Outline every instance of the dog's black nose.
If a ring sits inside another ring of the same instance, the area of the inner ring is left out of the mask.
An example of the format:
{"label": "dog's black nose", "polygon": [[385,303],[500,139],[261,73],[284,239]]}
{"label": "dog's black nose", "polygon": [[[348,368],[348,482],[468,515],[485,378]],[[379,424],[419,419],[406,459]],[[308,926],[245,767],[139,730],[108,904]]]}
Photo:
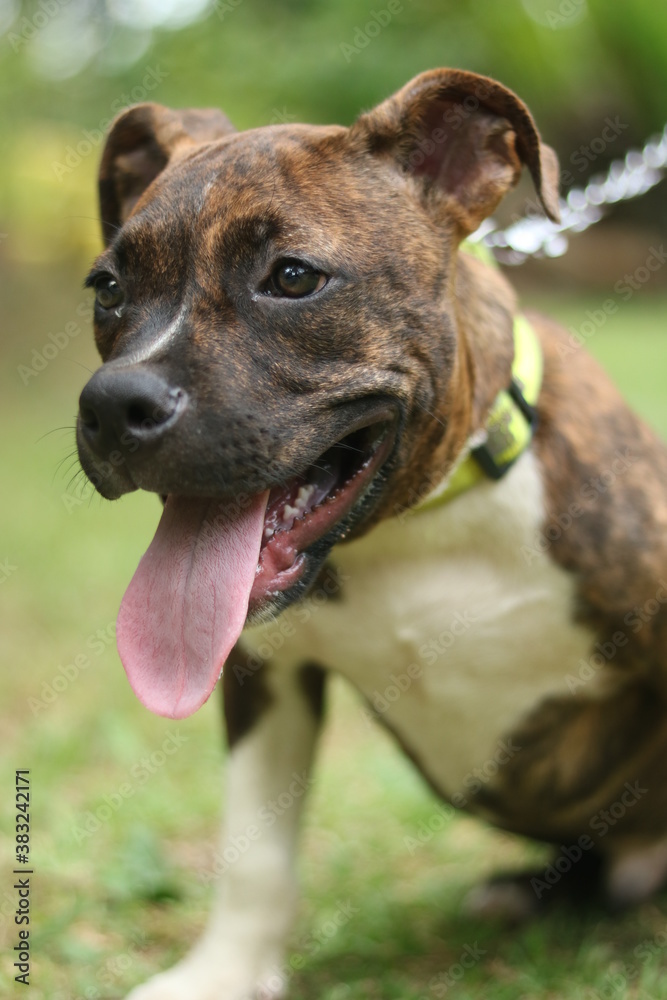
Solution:
{"label": "dog's black nose", "polygon": [[187,403],[187,395],[183,389],[171,385],[155,372],[139,369],[118,368],[102,366],[87,383],[80,396],[79,415],[81,430],[89,446],[99,454],[116,447],[124,447],[155,443],[174,425],[184,411]]}

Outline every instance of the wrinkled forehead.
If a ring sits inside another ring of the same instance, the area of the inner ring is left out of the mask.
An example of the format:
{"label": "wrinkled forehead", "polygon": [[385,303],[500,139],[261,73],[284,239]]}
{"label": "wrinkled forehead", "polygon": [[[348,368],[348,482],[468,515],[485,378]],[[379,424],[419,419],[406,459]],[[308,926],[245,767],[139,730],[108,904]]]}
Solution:
{"label": "wrinkled forehead", "polygon": [[347,147],[347,130],[343,128],[276,126],[237,134],[198,149],[170,164],[145,193],[123,231],[120,242],[127,245],[138,234],[144,243],[152,234],[160,242],[177,232],[195,234],[200,242],[236,244],[241,236],[247,251],[257,244],[283,236],[298,238],[306,232],[328,232],[332,238],[336,229],[345,230],[352,212],[367,200],[368,193],[361,190],[352,162],[353,154]]}

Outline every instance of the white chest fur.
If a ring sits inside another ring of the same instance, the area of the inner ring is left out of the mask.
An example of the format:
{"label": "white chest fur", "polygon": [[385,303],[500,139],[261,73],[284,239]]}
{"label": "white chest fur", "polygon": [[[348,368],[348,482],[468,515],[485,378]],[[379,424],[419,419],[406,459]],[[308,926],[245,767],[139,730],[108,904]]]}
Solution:
{"label": "white chest fur", "polygon": [[288,609],[278,621],[245,632],[246,644],[264,653],[272,639],[278,662],[316,661],[347,676],[395,729],[418,758],[427,773],[448,795],[464,795],[476,768],[486,774],[517,748],[501,746],[518,722],[548,696],[568,694],[566,679],[590,651],[594,634],[573,622],[573,579],[547,556],[535,552],[535,539],[543,520],[543,499],[539,467],[534,456],[528,451],[500,483],[483,483],[448,504],[381,524],[363,539],[335,549],[334,561],[342,575],[343,600],[306,604]]}

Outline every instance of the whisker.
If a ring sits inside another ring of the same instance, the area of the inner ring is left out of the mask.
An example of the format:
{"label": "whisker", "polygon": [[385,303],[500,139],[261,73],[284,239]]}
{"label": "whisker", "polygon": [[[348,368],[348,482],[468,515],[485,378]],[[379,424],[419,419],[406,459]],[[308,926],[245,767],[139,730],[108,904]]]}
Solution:
{"label": "whisker", "polygon": [[69,493],[72,487],[82,475],[85,478],[85,473],[83,469],[78,469],[77,471],[71,478],[67,484],[65,492]]}
{"label": "whisker", "polygon": [[[72,473],[72,470],[76,468],[79,464],[78,460],[78,456],[70,456],[70,461],[66,469],[62,471],[62,477],[64,478]],[[57,473],[60,473],[60,467],[57,471]],[[76,472],[78,473],[79,469],[77,467]]]}
{"label": "whisker", "polygon": [[353,446],[342,441],[341,441],[332,446],[334,448],[338,448],[356,452],[360,454],[364,454],[364,449]]}
{"label": "whisker", "polygon": [[67,362],[82,368],[89,374],[94,374],[94,369],[92,369],[78,360],[73,358],[65,358],[64,360]]}
{"label": "whisker", "polygon": [[416,405],[430,416],[435,420],[443,427],[447,428],[447,424],[444,422],[427,408],[423,404],[417,403]]}
{"label": "whisker", "polygon": [[[78,462],[78,455],[75,451],[67,454],[57,463],[52,480],[51,485],[53,485],[59,475],[66,476],[71,470],[74,464]],[[62,469],[66,462],[70,463],[66,470],[63,473]]]}
{"label": "whisker", "polygon": [[36,439],[35,443],[38,443],[48,436],[59,431],[67,431],[69,432],[77,430],[75,426],[65,425],[67,426],[56,427],[46,432]]}

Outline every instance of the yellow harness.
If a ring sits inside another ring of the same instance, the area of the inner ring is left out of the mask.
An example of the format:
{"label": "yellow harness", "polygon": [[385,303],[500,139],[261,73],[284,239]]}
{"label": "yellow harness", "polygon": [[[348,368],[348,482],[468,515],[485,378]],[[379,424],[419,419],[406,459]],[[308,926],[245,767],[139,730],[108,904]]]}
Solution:
{"label": "yellow harness", "polygon": [[[498,394],[486,422],[486,438],[480,445],[472,447],[464,459],[443,482],[412,510],[422,511],[448,502],[486,478],[500,479],[530,444],[537,422],[536,405],[541,388],[543,373],[543,356],[536,333],[523,315],[517,315],[514,321],[514,356],[510,386]],[[475,245],[466,244],[461,249],[486,259]]]}

